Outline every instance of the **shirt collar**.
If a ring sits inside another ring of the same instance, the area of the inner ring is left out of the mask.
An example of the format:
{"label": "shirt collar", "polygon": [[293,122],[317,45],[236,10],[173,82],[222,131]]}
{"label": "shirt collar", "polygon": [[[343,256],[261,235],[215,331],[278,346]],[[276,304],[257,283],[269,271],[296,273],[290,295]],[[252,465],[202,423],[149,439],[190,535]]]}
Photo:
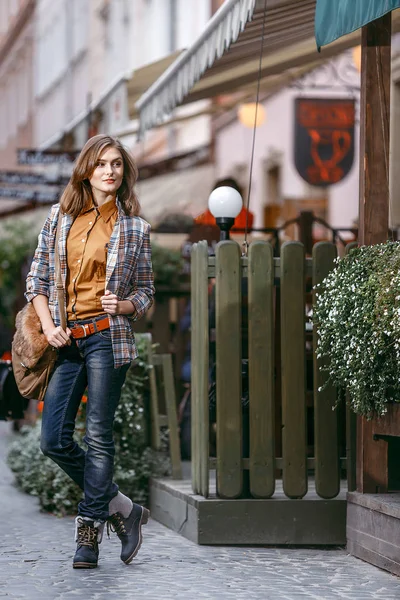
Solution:
{"label": "shirt collar", "polygon": [[103,218],[104,222],[108,222],[114,213],[117,209],[117,205],[115,199],[107,202],[98,208],[92,201],[85,206],[81,214],[87,214],[88,212],[95,211]]}
{"label": "shirt collar", "polygon": [[80,214],[82,215],[94,210],[96,208],[91,199],[85,205],[82,210]]}
{"label": "shirt collar", "polygon": [[108,222],[117,209],[115,199],[114,199],[107,202],[98,208],[98,210],[100,214],[104,221],[104,222]]}

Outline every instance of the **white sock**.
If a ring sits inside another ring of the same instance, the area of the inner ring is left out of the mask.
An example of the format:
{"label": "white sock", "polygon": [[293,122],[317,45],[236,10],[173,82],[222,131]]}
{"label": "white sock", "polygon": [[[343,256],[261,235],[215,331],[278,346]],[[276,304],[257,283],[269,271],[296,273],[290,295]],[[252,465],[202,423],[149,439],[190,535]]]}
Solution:
{"label": "white sock", "polygon": [[102,540],[105,523],[103,522],[97,521],[93,521],[95,520],[85,517],[77,516],[75,519],[75,542],[77,541],[78,537],[78,527],[85,521],[93,522],[94,528],[95,526],[98,530],[98,543],[101,543]]}
{"label": "white sock", "polygon": [[117,493],[119,494],[111,500],[109,504],[109,515],[116,514],[114,513],[120,512],[125,519],[129,517],[133,507],[133,502],[126,496],[120,492]]}

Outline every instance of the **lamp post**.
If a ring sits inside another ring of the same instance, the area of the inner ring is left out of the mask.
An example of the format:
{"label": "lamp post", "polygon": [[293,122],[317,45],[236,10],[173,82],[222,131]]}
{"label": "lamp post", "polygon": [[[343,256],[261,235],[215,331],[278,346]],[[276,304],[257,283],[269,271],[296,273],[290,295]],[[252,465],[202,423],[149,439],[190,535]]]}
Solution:
{"label": "lamp post", "polygon": [[235,218],[241,211],[243,204],[242,198],[239,192],[232,187],[226,186],[222,186],[213,190],[209,196],[208,205],[211,214],[215,217],[217,225],[220,229],[220,240],[229,240],[230,238],[229,231],[234,224]]}

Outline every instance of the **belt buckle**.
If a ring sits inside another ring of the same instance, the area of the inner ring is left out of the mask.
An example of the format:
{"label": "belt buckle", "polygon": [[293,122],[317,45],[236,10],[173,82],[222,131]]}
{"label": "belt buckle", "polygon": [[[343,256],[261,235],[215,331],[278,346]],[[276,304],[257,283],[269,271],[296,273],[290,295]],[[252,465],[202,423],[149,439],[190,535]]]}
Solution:
{"label": "belt buckle", "polygon": [[84,337],[87,337],[88,334],[86,330],[86,327],[88,327],[88,324],[82,324],[79,326],[83,329],[84,335]]}

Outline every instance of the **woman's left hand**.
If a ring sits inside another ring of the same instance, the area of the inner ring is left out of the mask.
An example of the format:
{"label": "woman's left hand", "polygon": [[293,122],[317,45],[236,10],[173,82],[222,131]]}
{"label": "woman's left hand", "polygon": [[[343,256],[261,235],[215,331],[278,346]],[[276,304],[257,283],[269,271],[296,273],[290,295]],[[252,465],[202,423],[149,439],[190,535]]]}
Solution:
{"label": "woman's left hand", "polygon": [[116,315],[120,313],[119,306],[119,301],[117,296],[108,290],[106,290],[105,295],[100,298],[101,303],[103,309],[106,314]]}

